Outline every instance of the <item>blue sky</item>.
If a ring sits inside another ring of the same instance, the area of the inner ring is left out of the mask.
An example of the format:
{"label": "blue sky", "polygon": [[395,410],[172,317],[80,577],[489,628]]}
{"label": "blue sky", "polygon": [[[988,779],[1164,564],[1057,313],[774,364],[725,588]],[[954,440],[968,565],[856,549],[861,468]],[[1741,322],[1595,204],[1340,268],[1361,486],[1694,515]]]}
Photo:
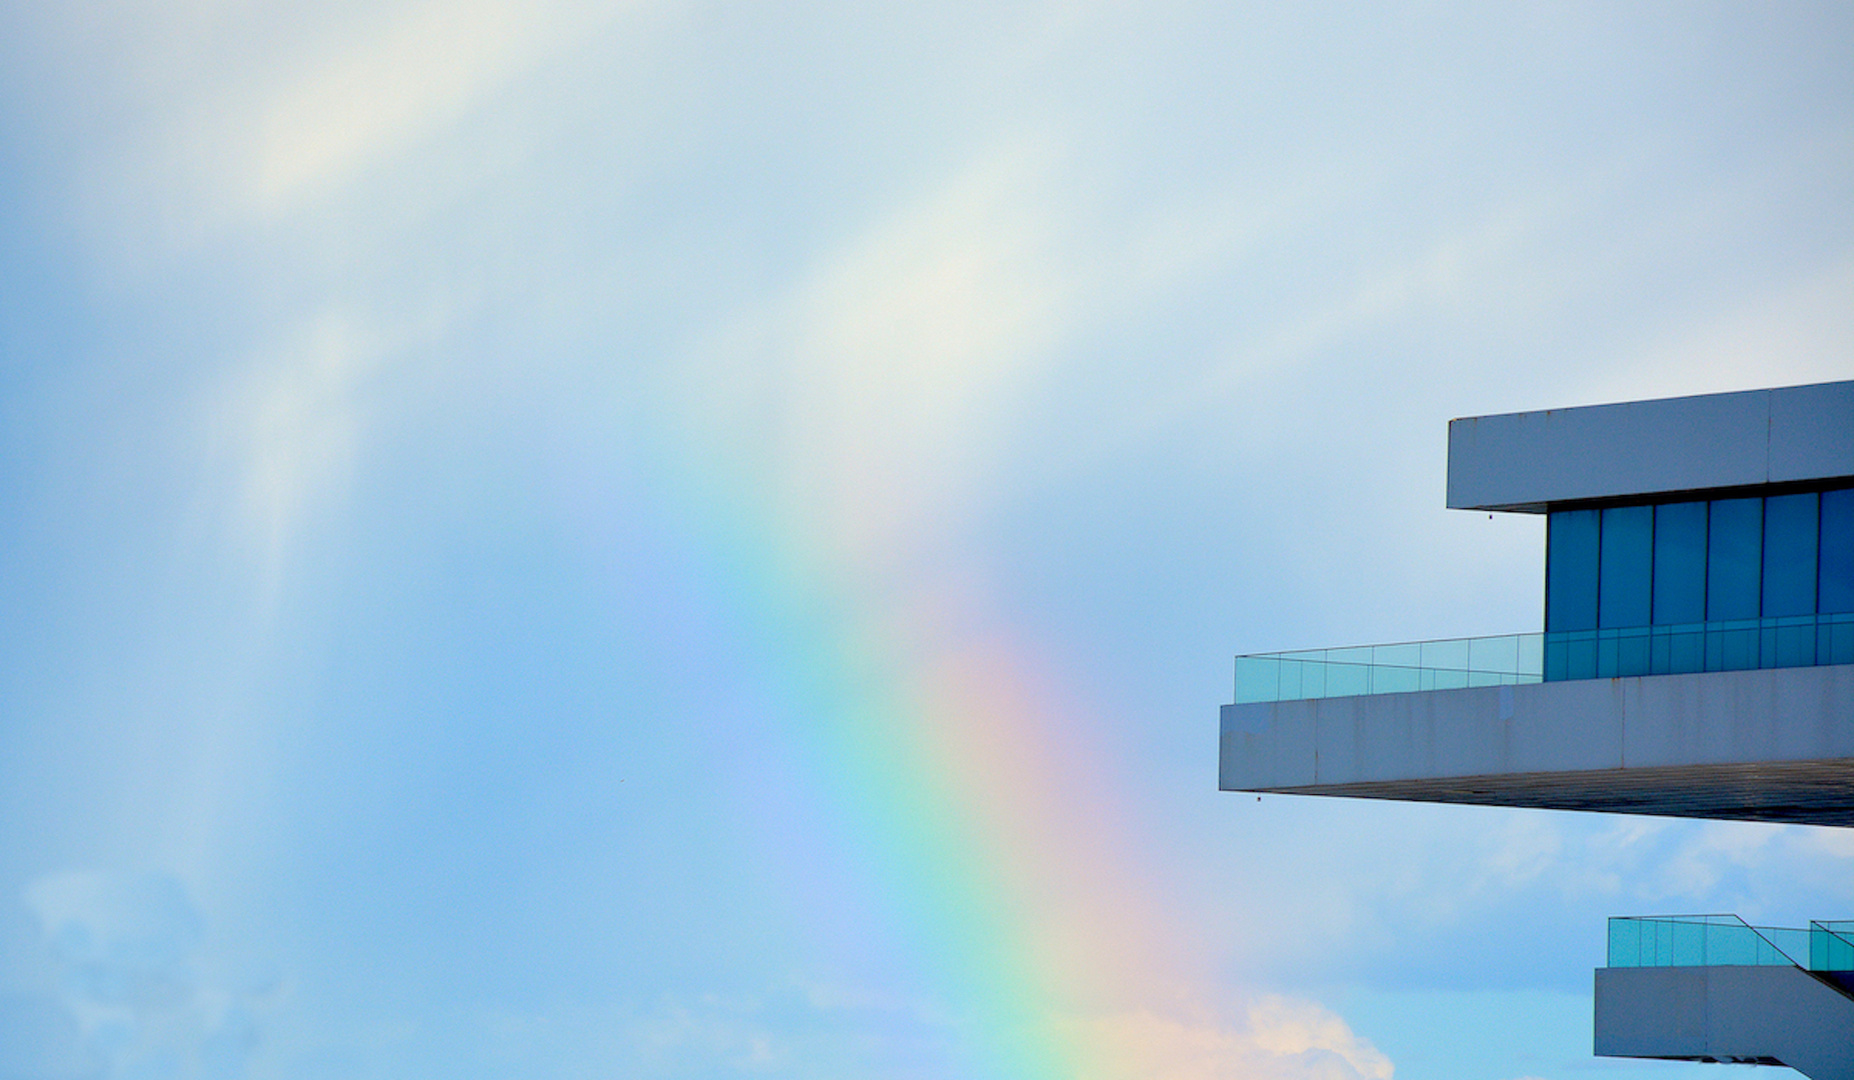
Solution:
{"label": "blue sky", "polygon": [[1443,510],[1446,421],[1455,416],[1854,378],[1854,16],[1841,4],[1298,5],[949,4],[888,11],[845,4],[106,2],[0,8],[0,821],[0,1077],[1013,1076],[1004,1003],[1093,1055],[1069,1074],[1110,1077],[1627,1078],[1690,1068],[1592,1059],[1588,994],[1607,914],[1731,911],[1780,926],[1849,915],[1854,844],[1845,831],[1217,794],[1215,729],[1234,653],[1536,630],[1542,590],[1541,522]]}

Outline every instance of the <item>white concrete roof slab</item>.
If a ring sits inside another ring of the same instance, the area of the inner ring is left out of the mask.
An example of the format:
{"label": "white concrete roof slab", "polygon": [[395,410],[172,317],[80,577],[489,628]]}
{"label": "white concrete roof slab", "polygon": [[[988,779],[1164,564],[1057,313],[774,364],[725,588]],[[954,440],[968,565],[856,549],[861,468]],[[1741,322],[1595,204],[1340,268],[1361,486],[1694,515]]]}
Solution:
{"label": "white concrete roof slab", "polygon": [[1447,505],[1452,508],[1543,512],[1552,505],[1780,484],[1854,478],[1854,381],[1466,418],[1450,422]]}

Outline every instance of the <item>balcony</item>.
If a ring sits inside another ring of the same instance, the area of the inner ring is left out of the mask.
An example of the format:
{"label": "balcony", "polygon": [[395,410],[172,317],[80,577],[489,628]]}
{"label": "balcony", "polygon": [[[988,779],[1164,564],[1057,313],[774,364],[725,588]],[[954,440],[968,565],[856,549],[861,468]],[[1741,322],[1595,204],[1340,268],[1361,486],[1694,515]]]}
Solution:
{"label": "balcony", "polygon": [[1854,922],[1811,922],[1807,928],[1758,927],[1729,914],[1609,919],[1608,966],[1595,972],[1594,1017],[1595,1052],[1600,1056],[1787,1065],[1815,1080],[1846,1080],[1854,1071]]}
{"label": "balcony", "polygon": [[[1712,648],[1735,669],[1598,677],[1553,679],[1554,635],[1533,634],[1244,656],[1236,659],[1235,702],[1221,707],[1219,787],[1229,790],[1854,826],[1854,724],[1854,663],[1796,663],[1800,654],[1785,653],[1787,620],[1752,620],[1749,626],[1702,624],[1692,631],[1702,663]],[[1804,616],[1801,637],[1816,644],[1811,659],[1841,659],[1843,635],[1854,631],[1854,616]],[[1676,657],[1682,627],[1639,630],[1643,662],[1653,673],[1658,642]],[[1592,641],[1622,656],[1625,632],[1596,631]]]}

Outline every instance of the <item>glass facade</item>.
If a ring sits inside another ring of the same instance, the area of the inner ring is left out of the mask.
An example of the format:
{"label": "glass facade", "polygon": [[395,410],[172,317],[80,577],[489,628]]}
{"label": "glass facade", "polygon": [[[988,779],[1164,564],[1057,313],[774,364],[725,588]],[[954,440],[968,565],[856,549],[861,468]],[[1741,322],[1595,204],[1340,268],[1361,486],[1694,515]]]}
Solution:
{"label": "glass facade", "polygon": [[1544,679],[1551,680],[1854,662],[1854,487],[1827,491],[1554,511],[1548,516]]}
{"label": "glass facade", "polygon": [[1661,504],[1654,507],[1654,537],[1651,623],[1670,624],[1703,622],[1705,618],[1707,529],[1707,504],[1702,501]]}

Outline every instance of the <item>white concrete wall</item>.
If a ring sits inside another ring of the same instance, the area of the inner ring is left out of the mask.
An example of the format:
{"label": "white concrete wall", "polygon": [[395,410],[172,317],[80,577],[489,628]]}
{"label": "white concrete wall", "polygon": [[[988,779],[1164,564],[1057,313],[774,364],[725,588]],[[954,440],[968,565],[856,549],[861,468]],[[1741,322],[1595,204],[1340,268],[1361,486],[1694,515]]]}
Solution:
{"label": "white concrete wall", "polygon": [[1815,1080],[1854,1080],[1854,1001],[1799,969],[1787,966],[1711,966],[1701,967],[1605,968],[1595,971],[1595,1054],[1605,1056],[1731,1061],[1774,1059]]}

